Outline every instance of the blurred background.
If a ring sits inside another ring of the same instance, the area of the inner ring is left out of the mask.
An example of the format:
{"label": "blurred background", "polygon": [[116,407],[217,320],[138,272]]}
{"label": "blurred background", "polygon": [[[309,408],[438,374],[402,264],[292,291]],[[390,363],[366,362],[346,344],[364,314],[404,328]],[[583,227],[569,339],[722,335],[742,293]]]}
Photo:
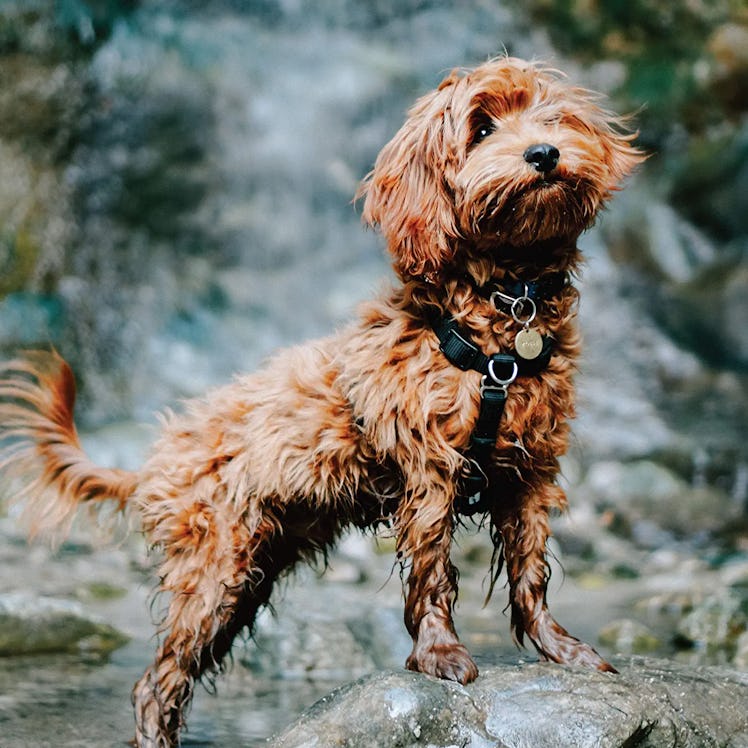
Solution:
{"label": "blurred background", "polygon": [[[256,366],[273,348],[330,332],[392,276],[379,236],[362,228],[352,195],[415,98],[435,86],[452,67],[475,65],[500,52],[547,61],[581,84],[608,93],[612,109],[634,115],[640,143],[652,156],[581,241],[588,262],[581,283],[585,351],[579,377],[579,414],[563,474],[573,509],[557,520],[554,552],[565,570],[554,575],[551,605],[564,625],[609,653],[642,651],[748,669],[748,16],[743,0],[527,0],[522,4],[476,0],[0,0],[0,354],[53,344],[74,367],[80,388],[77,416],[90,455],[105,463],[137,468],[153,435],[154,413]],[[119,745],[131,734],[128,689],[150,658],[153,644],[145,599],[155,580],[139,536],[102,551],[82,529],[56,553],[27,544],[13,516],[0,516],[0,717],[6,745]],[[401,665],[408,650],[397,578],[386,585],[392,562],[387,543],[346,537],[324,585],[305,571],[277,604],[281,619],[262,619],[256,645],[243,647],[218,699],[199,695],[187,744],[254,745],[340,682],[377,668]],[[457,626],[481,662],[519,655],[510,641],[502,596],[482,609],[482,582],[490,555],[486,534],[467,528],[456,551],[463,578]]]}

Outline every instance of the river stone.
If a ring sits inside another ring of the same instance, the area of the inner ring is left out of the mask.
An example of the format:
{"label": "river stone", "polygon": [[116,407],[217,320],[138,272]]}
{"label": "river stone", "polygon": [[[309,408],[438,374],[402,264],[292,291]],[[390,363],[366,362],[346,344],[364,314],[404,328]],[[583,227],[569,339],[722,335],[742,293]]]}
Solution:
{"label": "river stone", "polygon": [[408,672],[383,672],[342,687],[319,701],[288,728],[268,743],[273,748],[331,747],[366,748],[376,745],[400,748],[423,746],[438,748],[534,748],[538,746],[572,746],[579,748],[612,748],[636,745],[642,748],[701,748],[705,746],[748,747],[748,674],[719,668],[690,668],[661,660],[633,658],[618,663],[622,673],[615,675],[542,663],[486,667],[477,681],[467,686]]}
{"label": "river stone", "polygon": [[739,637],[748,630],[748,602],[739,595],[729,591],[708,596],[683,617],[677,627],[678,642],[710,650],[723,649],[730,652],[736,647]]}
{"label": "river stone", "polygon": [[666,546],[671,533],[678,537],[688,537],[698,532],[711,533],[720,529],[736,509],[727,494],[708,486],[692,486],[664,465],[647,458],[626,462],[611,460],[600,461],[592,465],[579,489],[580,493],[607,507],[614,506],[618,522],[610,529],[632,539],[641,547],[657,549]]}
{"label": "river stone", "polygon": [[68,600],[38,596],[24,592],[13,592],[0,595],[0,657],[57,653],[71,653],[98,656],[106,655],[126,643],[129,638],[111,626],[87,614],[80,604]]}
{"label": "river stone", "polygon": [[343,615],[341,619],[331,619],[329,615],[316,611],[286,611],[283,616],[275,617],[267,608],[259,613],[253,635],[253,645],[239,655],[239,661],[253,672],[268,677],[289,680],[305,679],[342,681],[362,676],[375,670],[397,667],[405,660],[410,649],[410,641],[402,625],[402,613],[399,609],[362,604],[359,615]]}
{"label": "river stone", "polygon": [[290,615],[268,621],[272,616],[264,610],[258,618],[254,639],[254,645],[239,659],[242,664],[259,674],[287,679],[313,678],[318,679],[345,679],[352,676],[357,677],[372,670],[375,666],[371,657],[354,637],[345,622],[332,621],[313,615],[295,617]]}
{"label": "river stone", "polygon": [[598,641],[613,651],[621,653],[644,653],[653,652],[662,647],[663,643],[651,629],[639,622],[628,618],[612,621],[601,629],[598,635]]}
{"label": "river stone", "polygon": [[748,630],[745,630],[738,638],[736,645],[736,652],[732,663],[737,667],[744,670],[748,670]]}

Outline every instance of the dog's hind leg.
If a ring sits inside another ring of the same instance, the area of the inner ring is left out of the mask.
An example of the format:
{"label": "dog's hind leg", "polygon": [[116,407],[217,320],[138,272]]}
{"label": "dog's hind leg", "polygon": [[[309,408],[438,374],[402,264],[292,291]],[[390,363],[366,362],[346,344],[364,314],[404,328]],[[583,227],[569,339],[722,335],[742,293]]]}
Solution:
{"label": "dog's hind leg", "polygon": [[[237,634],[247,626],[251,632],[257,611],[268,602],[274,581],[280,573],[298,557],[293,538],[283,538],[284,548],[277,550],[278,526],[274,516],[263,517],[252,535],[242,521],[231,527],[222,524],[218,512],[212,518],[210,535],[204,535],[201,542],[164,545],[166,557],[162,566],[161,589],[170,595],[169,606],[162,625],[164,636],[154,661],[134,687],[132,696],[136,719],[136,745],[140,748],[159,748],[177,745],[196,680],[217,673]],[[201,524],[193,512],[193,528]]]}
{"label": "dog's hind leg", "polygon": [[[216,535],[184,546],[173,542],[163,545],[167,556],[162,567],[162,589],[172,596],[162,627],[165,634],[154,661],[134,687],[133,696],[136,718],[136,745],[140,748],[160,748],[177,744],[196,681],[220,672],[222,662],[237,635],[246,627],[251,634],[257,612],[269,602],[275,579],[302,559],[310,560],[326,551],[342,527],[322,511],[311,512],[310,507],[300,502],[291,506],[267,506],[252,533],[240,518],[233,524],[224,521],[217,511],[210,525]],[[192,526],[198,526],[193,513]]]}
{"label": "dog's hind leg", "polygon": [[550,568],[546,559],[546,545],[550,532],[548,511],[553,507],[565,506],[565,496],[558,486],[548,484],[537,487],[531,492],[521,496],[514,510],[500,518],[492,518],[499,530],[510,588],[511,622],[513,637],[521,646],[525,634],[543,659],[569,665],[580,665],[604,671],[616,672],[592,647],[569,634],[550,614],[546,600],[546,591]]}
{"label": "dog's hind leg", "polygon": [[[253,618],[259,606],[259,601],[237,589],[227,590],[219,608],[206,614],[199,623],[197,630],[178,622],[173,625],[158,649],[154,663],[148,668],[133,689],[132,698],[135,711],[136,725],[135,745],[141,748],[166,748],[178,744],[180,730],[192,697],[195,681],[205,673],[219,669],[221,661],[230,648],[235,635]],[[192,617],[200,614],[194,609],[202,604],[197,600],[195,604],[183,604],[179,606],[181,615]],[[175,617],[170,609],[169,619]]]}

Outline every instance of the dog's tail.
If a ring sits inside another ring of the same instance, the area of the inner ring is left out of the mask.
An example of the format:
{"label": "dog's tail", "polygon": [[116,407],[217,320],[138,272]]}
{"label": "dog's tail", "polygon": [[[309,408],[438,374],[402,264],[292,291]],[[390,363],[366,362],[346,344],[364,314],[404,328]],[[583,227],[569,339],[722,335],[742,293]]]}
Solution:
{"label": "dog's tail", "polygon": [[99,467],[92,463],[82,449],[73,419],[73,410],[76,392],[74,379],[70,366],[55,352],[30,351],[21,358],[0,364],[0,469],[4,474],[4,492],[12,491],[12,502],[22,502],[32,535],[43,534],[59,538],[66,535],[79,506],[84,503],[114,500],[121,511],[138,484],[138,473],[123,470]]}

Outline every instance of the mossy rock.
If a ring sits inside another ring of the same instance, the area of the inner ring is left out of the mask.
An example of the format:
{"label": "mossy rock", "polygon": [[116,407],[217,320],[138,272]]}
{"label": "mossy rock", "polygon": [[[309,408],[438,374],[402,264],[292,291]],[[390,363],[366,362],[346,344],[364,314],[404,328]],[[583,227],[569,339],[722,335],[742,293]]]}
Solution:
{"label": "mossy rock", "polygon": [[83,608],[77,603],[63,599],[36,597],[30,594],[17,592],[0,595],[0,657],[60,653],[94,655],[102,658],[128,642],[128,637],[113,627],[86,614]]}
{"label": "mossy rock", "polygon": [[658,651],[663,648],[664,642],[646,626],[637,621],[630,619],[621,619],[612,622],[601,629],[598,635],[598,641],[603,645],[617,652],[627,654],[644,654]]}
{"label": "mossy rock", "polygon": [[22,228],[12,235],[0,234],[0,267],[3,271],[0,275],[0,296],[24,288],[33,274],[39,251],[38,243],[34,242],[29,231]]}

